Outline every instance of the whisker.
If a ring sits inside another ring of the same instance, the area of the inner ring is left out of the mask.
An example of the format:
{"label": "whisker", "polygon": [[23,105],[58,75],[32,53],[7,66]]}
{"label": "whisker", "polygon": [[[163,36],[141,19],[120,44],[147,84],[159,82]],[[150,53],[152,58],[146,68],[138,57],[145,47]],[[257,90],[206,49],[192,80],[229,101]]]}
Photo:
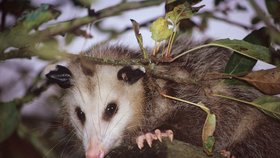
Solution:
{"label": "whisker", "polygon": [[[102,137],[105,138],[106,134],[111,123],[111,120],[106,127],[106,128]],[[106,97],[105,104],[105,108],[107,103],[108,105],[107,99],[108,101],[108,98],[110,95],[112,91],[112,89],[114,88],[113,86]],[[115,112],[116,114],[116,111]]]}
{"label": "whisker", "polygon": [[[113,127],[112,126],[111,132],[110,132],[108,137],[105,138],[109,139],[109,137],[110,136],[112,132],[122,120],[123,119],[124,119],[126,115],[124,115],[128,112],[125,112],[123,116],[117,121]],[[108,140],[104,141],[106,140],[103,141],[105,142]]]}
{"label": "whisker", "polygon": [[[101,91],[100,87],[100,83],[98,73],[97,76],[97,83],[99,95],[100,100],[102,100]],[[98,119],[99,133],[101,133],[101,127],[100,123],[101,125],[100,120],[100,113],[99,115],[100,108],[99,110],[100,106],[98,103],[97,107],[98,105],[98,110],[97,108],[98,112],[97,110],[98,115]],[[100,139],[97,135],[98,140],[101,141],[101,137]]]}
{"label": "whisker", "polygon": [[60,155],[60,157],[63,157],[63,155],[65,151],[66,147],[72,138],[75,134],[76,133],[72,131],[74,130],[72,130],[70,138],[68,139]]}
{"label": "whisker", "polygon": [[43,158],[47,158],[50,153],[56,148],[60,145],[66,140],[69,135],[73,135],[74,134],[73,130],[74,132],[74,128],[71,132],[59,139],[59,141],[45,153],[44,154]]}

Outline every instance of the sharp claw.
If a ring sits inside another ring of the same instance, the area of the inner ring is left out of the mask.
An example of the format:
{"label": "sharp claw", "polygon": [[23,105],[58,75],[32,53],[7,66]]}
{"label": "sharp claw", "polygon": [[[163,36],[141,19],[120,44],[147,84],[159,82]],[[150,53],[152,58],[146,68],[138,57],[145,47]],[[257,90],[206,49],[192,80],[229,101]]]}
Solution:
{"label": "sharp claw", "polygon": [[139,144],[138,143],[138,148],[141,150],[143,147],[143,145]]}
{"label": "sharp claw", "polygon": [[144,144],[138,144],[138,148],[141,150],[144,146]]}
{"label": "sharp claw", "polygon": [[223,157],[228,158],[235,158],[235,156],[230,153],[232,152],[225,150],[221,150],[220,153]]}
{"label": "sharp claw", "polygon": [[142,136],[140,136],[136,138],[136,142],[138,146],[139,149],[141,150],[144,146],[144,137]]}
{"label": "sharp claw", "polygon": [[161,131],[158,129],[156,129],[155,132],[157,139],[161,142],[162,142]]}
{"label": "sharp claw", "polygon": [[162,141],[162,137],[168,137],[172,143],[174,136],[174,135],[172,130],[168,130],[162,133],[159,129],[156,129],[154,132],[154,134],[150,133],[146,133],[145,135],[142,135],[136,138],[136,142],[139,149],[141,150],[144,146],[144,141],[146,140],[148,145],[150,146],[148,147],[152,147],[152,142],[153,140],[157,140],[158,139],[161,143]]}
{"label": "sharp claw", "polygon": [[174,135],[172,130],[167,130],[166,132],[171,142],[173,141]]}
{"label": "sharp claw", "polygon": [[173,136],[171,135],[170,134],[169,138],[172,143],[173,141]]}
{"label": "sharp claw", "polygon": [[148,142],[149,147],[152,147],[152,135],[149,133],[148,132],[145,136],[146,138],[147,144]]}

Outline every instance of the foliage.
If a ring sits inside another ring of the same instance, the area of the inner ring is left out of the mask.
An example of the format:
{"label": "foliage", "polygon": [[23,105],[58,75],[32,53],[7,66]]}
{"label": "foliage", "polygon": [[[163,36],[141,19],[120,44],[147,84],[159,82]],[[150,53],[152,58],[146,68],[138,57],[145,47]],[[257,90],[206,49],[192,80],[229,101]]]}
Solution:
{"label": "foliage", "polygon": [[240,77],[236,76],[237,79],[243,80],[247,82],[255,87],[264,93],[269,95],[273,95],[280,94],[280,69],[279,67],[271,69],[255,71],[256,72],[251,72],[245,75]]}
{"label": "foliage", "polygon": [[16,128],[18,124],[19,120],[19,112],[16,108],[15,104],[7,104],[5,105],[1,105],[0,108],[0,120],[4,120],[6,121],[1,121],[0,126],[0,132],[1,130],[0,137],[0,142],[1,142],[9,137],[13,132]]}
{"label": "foliage", "polygon": [[[279,46],[280,42],[279,19],[279,12],[280,2],[277,0],[264,0],[268,11],[268,16],[254,0],[249,0],[250,6],[255,10],[255,15],[252,19],[252,24],[248,26],[238,22],[227,20],[226,15],[234,11],[246,12],[247,8],[238,2],[234,2],[234,7],[221,7],[227,5],[228,1],[220,0],[214,0],[215,10],[201,10],[204,5],[196,6],[204,2],[199,0],[191,0],[183,1],[167,0],[165,6],[166,14],[161,17],[138,24],[135,20],[131,20],[133,25],[122,30],[101,28],[102,21],[109,17],[115,16],[127,11],[162,4],[162,0],[131,2],[124,1],[114,6],[108,7],[98,11],[90,9],[90,5],[95,2],[92,0],[71,0],[75,7],[87,9],[89,15],[60,22],[56,20],[62,15],[57,6],[63,5],[63,1],[52,4],[43,4],[36,6],[29,0],[2,0],[0,7],[2,13],[0,39],[1,43],[0,48],[0,61],[4,62],[9,60],[18,58],[20,59],[37,57],[43,61],[52,62],[77,56],[66,52],[59,47],[58,38],[62,37],[65,43],[69,44],[77,37],[91,38],[94,36],[83,29],[83,26],[89,25],[93,26],[101,32],[109,33],[109,40],[118,37],[129,30],[133,29],[140,48],[143,53],[143,60],[135,61],[116,61],[97,59],[90,59],[97,63],[120,65],[135,64],[147,66],[148,70],[153,76],[162,77],[154,72],[153,68],[159,62],[171,62],[195,50],[207,47],[221,47],[235,51],[226,66],[225,74],[217,74],[214,78],[231,80],[235,79],[245,81],[254,86],[266,94],[270,95],[279,94],[279,83],[280,75],[279,68],[254,72],[250,72],[258,59],[276,66],[280,66],[280,53]],[[20,137],[20,141],[27,141],[37,151],[43,156],[48,151],[47,157],[57,155],[56,150],[47,150],[54,146],[57,142],[48,141],[35,134],[30,133],[31,129],[28,128],[21,117],[20,111],[22,107],[37,98],[48,88],[48,84],[40,79],[40,73],[33,80],[33,84],[26,88],[26,93],[21,98],[17,98],[7,102],[0,102],[0,144],[0,148],[6,144],[16,136],[16,138]],[[202,31],[206,30],[208,26],[208,22],[213,19],[218,20],[251,31],[243,40],[229,39],[219,39],[184,52],[180,54],[172,54],[172,47],[177,35],[186,32],[191,32],[195,29]],[[187,103],[198,106],[207,113],[207,118],[204,125],[202,136],[204,151],[209,154],[212,154],[212,149],[216,139],[213,136],[216,126],[216,118],[215,114],[211,113],[207,107],[207,103]],[[279,98],[272,96],[264,96],[252,102],[245,103],[257,107],[269,115],[279,119]],[[144,41],[140,32],[140,27],[147,27],[150,22],[150,30],[155,41],[155,46],[152,53],[147,50],[143,45]],[[12,16],[16,22],[11,25],[7,23],[7,15]],[[214,96],[245,102],[228,96],[216,95]],[[166,78],[176,81],[175,76],[163,76]],[[167,46],[166,50],[158,48],[165,43]],[[199,22],[193,20],[193,17],[200,18]],[[262,28],[256,29],[258,25],[262,25]],[[177,100],[180,98],[168,98]],[[158,55],[160,49],[162,54]],[[233,84],[232,81],[227,84]],[[225,18],[220,16],[222,14]]]}
{"label": "foliage", "polygon": [[213,95],[215,96],[232,100],[244,103],[255,107],[261,110],[268,115],[275,118],[280,119],[280,114],[279,101],[280,101],[279,97],[273,96],[262,96],[258,98],[252,102],[250,102],[234,98],[233,97],[216,94]]}

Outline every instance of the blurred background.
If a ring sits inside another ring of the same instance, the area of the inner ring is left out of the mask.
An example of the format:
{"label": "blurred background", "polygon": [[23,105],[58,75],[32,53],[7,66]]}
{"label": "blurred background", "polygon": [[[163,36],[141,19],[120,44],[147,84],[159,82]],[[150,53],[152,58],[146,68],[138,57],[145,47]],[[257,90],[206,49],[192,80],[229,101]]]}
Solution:
{"label": "blurred background", "polygon": [[[74,136],[73,131],[69,130],[63,126],[59,109],[60,105],[59,100],[60,96],[58,87],[52,86],[38,96],[34,97],[32,101],[25,104],[20,108],[20,117],[19,130],[14,131],[9,137],[2,141],[0,145],[0,158],[47,157],[77,157],[82,150],[80,145],[76,145],[78,140],[72,139]],[[154,42],[151,38],[149,27],[152,21],[165,14],[165,5],[162,3],[159,5],[124,12],[118,15],[102,19],[96,23],[83,26],[79,34],[71,35],[59,35],[54,38],[59,45],[59,49],[69,53],[79,53],[89,48],[98,43],[120,44],[134,48],[138,48],[138,44],[135,37],[131,24],[130,19],[134,19],[141,24],[140,32],[143,34],[144,47],[154,47]],[[190,38],[199,41],[211,40],[228,38],[233,39],[242,39],[251,32],[264,26],[263,22],[259,20],[254,9],[247,0],[204,0],[196,5],[206,5],[190,20],[185,21],[183,25]],[[59,22],[66,21],[77,18],[87,16],[90,10],[98,11],[127,1],[117,0],[52,0],[0,0],[1,33],[15,25],[20,18],[28,12],[38,8],[41,4],[46,3],[51,4],[54,9],[60,11],[60,15],[57,19],[48,21],[39,26],[38,30],[42,30]],[[0,102],[8,102],[24,96],[28,90],[34,88],[34,82],[39,85],[35,79],[39,76],[44,77],[44,68],[51,63],[36,57],[29,59],[11,59],[0,62]],[[264,0],[254,0],[268,15],[267,7]],[[258,68],[264,68],[263,64]]]}

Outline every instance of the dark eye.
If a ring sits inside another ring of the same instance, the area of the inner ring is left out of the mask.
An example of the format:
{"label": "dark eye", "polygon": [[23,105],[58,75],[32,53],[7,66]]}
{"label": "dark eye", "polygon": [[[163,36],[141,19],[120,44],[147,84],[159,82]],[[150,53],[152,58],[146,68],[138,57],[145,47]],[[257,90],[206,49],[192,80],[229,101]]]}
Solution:
{"label": "dark eye", "polygon": [[80,107],[76,107],[75,111],[77,116],[80,121],[83,126],[84,124],[86,119],[85,114],[81,109]]}
{"label": "dark eye", "polygon": [[105,109],[103,116],[103,119],[106,121],[110,121],[111,118],[117,113],[118,109],[118,107],[116,103],[109,103]]}

